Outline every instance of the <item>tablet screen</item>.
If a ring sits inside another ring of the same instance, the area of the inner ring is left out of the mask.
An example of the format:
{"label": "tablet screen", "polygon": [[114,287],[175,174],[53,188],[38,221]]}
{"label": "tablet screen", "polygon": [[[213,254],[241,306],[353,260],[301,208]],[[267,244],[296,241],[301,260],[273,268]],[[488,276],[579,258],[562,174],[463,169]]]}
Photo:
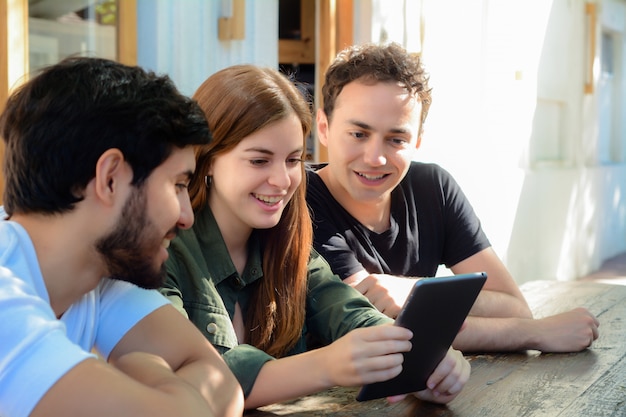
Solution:
{"label": "tablet screen", "polygon": [[413,330],[412,351],[404,353],[403,369],[399,375],[389,380],[366,385],[362,387],[356,399],[362,401],[420,391],[426,388],[426,381],[447,352],[463,323],[487,278],[486,273],[481,272],[437,278],[427,278],[417,281],[394,324]]}

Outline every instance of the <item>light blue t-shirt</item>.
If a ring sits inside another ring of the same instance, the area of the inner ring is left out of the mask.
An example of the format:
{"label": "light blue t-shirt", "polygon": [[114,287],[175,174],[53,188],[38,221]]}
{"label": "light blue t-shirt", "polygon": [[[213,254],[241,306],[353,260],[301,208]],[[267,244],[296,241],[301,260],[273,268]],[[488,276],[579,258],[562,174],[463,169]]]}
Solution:
{"label": "light blue t-shirt", "polygon": [[27,417],[38,402],[57,380],[81,361],[94,356],[91,352],[94,348],[106,359],[120,340],[140,319],[169,302],[156,291],[144,290],[128,283],[104,278],[94,290],[86,294],[66,311],[61,318],[57,319],[49,303],[49,298],[32,242],[26,231],[17,222],[3,221],[4,215],[0,212],[0,417]]}

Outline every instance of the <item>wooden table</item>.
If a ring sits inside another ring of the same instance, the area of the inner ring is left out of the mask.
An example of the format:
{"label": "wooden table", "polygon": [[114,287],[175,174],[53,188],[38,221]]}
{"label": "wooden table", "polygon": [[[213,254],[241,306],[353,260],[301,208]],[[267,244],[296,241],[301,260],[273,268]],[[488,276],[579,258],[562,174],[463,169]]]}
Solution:
{"label": "wooden table", "polygon": [[587,307],[600,321],[600,336],[590,349],[578,353],[562,354],[543,354],[537,351],[529,351],[520,353],[467,355],[472,367],[472,374],[462,393],[446,406],[423,402],[412,397],[391,406],[383,399],[359,403],[355,401],[357,388],[335,388],[294,401],[269,406],[246,412],[246,417],[296,416],[311,417],[334,416],[370,416],[507,417],[511,416],[580,417],[626,416],[626,286],[578,281],[574,282],[534,281],[523,285],[522,289],[536,318],[540,318],[581,306]]}

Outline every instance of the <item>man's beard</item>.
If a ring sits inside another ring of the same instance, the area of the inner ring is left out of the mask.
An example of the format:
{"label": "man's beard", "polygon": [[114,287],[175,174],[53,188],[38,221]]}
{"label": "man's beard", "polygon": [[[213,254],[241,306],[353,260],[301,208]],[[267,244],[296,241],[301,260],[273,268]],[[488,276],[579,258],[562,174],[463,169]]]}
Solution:
{"label": "man's beard", "polygon": [[147,199],[145,189],[145,184],[136,188],[136,192],[132,192],[128,198],[123,208],[118,225],[110,234],[100,239],[96,244],[97,251],[103,256],[110,278],[125,281],[147,289],[158,288],[163,285],[166,273],[164,264],[157,268],[154,259],[163,240],[163,236],[157,235],[157,229],[148,218],[147,209]]}

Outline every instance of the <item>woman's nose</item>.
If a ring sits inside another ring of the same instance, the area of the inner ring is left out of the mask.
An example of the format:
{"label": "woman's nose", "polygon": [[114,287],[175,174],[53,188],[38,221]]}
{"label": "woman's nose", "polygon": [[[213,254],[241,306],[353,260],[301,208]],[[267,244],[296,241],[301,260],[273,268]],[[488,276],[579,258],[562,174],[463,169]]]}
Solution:
{"label": "woman's nose", "polygon": [[268,182],[272,185],[281,188],[288,188],[291,183],[291,180],[288,167],[282,164],[277,164],[272,170],[270,177]]}

